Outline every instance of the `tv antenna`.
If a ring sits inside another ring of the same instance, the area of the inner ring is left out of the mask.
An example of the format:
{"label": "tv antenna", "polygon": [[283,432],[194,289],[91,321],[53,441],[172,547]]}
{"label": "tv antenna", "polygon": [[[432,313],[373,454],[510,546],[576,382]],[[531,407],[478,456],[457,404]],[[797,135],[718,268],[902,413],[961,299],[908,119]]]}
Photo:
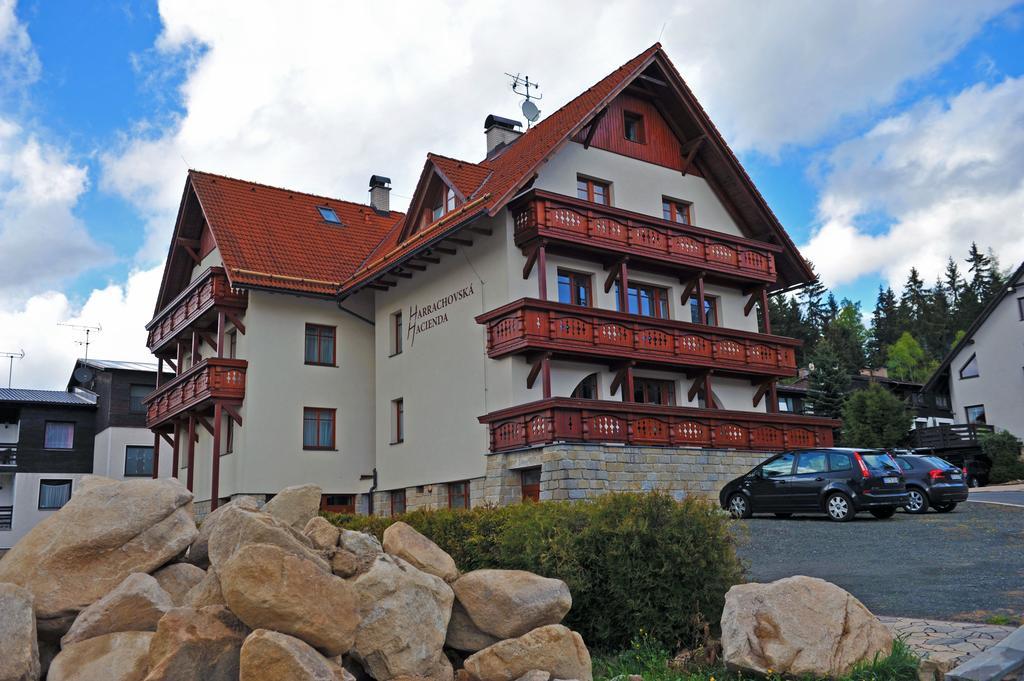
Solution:
{"label": "tv antenna", "polygon": [[12,388],[12,383],[13,363],[14,359],[23,359],[26,354],[23,349],[18,352],[0,352],[0,357],[9,359],[9,367],[8,388]]}
{"label": "tv antenna", "polygon": [[[542,101],[543,95],[539,94],[539,83],[531,82],[528,75],[506,73],[505,75],[511,78],[511,87],[513,92],[525,98],[521,106],[522,113],[528,122],[528,126],[539,119],[541,111],[534,101]],[[531,92],[531,87],[534,92]]]}
{"label": "tv antenna", "polygon": [[101,332],[102,328],[100,325],[94,326],[80,324],[64,323],[58,323],[58,326],[61,326],[76,329],[84,332],[84,340],[78,340],[74,342],[85,347],[85,355],[84,360],[88,362],[88,353],[91,342],[91,332]]}

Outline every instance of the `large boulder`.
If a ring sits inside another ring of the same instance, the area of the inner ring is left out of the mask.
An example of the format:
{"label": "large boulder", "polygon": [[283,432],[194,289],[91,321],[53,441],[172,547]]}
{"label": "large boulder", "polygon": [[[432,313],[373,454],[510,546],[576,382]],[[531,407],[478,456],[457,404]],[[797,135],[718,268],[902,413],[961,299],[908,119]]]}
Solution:
{"label": "large boulder", "polygon": [[561,625],[548,625],[535,629],[520,637],[501,641],[476,653],[465,660],[464,668],[479,681],[513,681],[534,670],[548,672],[554,679],[573,679],[581,681],[593,681],[590,655],[580,635]]}
{"label": "large boulder", "polygon": [[198,534],[192,543],[188,551],[188,560],[197,566],[205,567],[209,564],[208,545],[210,537],[222,518],[229,509],[236,508],[252,511],[258,511],[261,505],[260,500],[252,496],[240,496],[221,506],[207,515],[199,526]]}
{"label": "large boulder", "polygon": [[186,563],[174,563],[154,572],[153,576],[161,587],[169,594],[174,605],[179,606],[185,605],[185,599],[188,592],[205,578],[205,571],[197,566]]}
{"label": "large boulder", "polygon": [[47,681],[141,681],[146,678],[148,671],[148,655],[151,641],[154,636],[153,632],[117,632],[66,645],[52,661],[46,677]]}
{"label": "large boulder", "polygon": [[324,572],[330,572],[330,566],[322,554],[315,549],[308,538],[273,516],[266,513],[235,507],[228,510],[219,517],[208,543],[208,555],[210,563],[215,567],[222,565],[239,547],[257,543],[275,545],[289,553],[306,559],[314,563]]}
{"label": "large boulder", "polygon": [[374,535],[345,529],[341,529],[338,538],[338,544],[332,559],[332,569],[334,574],[347,578],[354,577],[368,570],[373,564],[377,557],[383,554],[382,546]]}
{"label": "large boulder", "polygon": [[877,654],[884,656],[891,652],[894,637],[863,604],[846,591],[824,580],[796,575],[767,584],[752,583],[733,586],[728,592],[721,620],[723,659],[731,667],[764,675],[769,670],[788,676],[840,677],[846,675],[858,661],[871,659]]}
{"label": "large boulder", "polygon": [[191,493],[175,479],[139,479],[120,482],[86,477],[65,506],[39,523],[0,560],[0,582],[14,582],[34,593],[37,621],[40,631],[52,634],[64,633],[77,613],[106,594],[134,572],[149,573],[182,553],[196,536]]}
{"label": "large boulder", "polygon": [[435,543],[404,522],[398,521],[389,526],[383,534],[383,548],[385,552],[403,559],[418,569],[438,577],[449,583],[455,581],[460,575],[453,558]]}
{"label": "large boulder", "polygon": [[37,636],[36,620],[33,608],[33,596],[31,592],[14,584],[0,582],[0,681],[36,681],[40,674],[40,663]]}
{"label": "large boulder", "polygon": [[296,530],[302,531],[310,520],[319,514],[322,492],[319,486],[308,484],[307,485],[291,486],[283,489],[264,505],[263,510],[281,520]]}
{"label": "large boulder", "polygon": [[456,597],[453,607],[452,614],[448,627],[446,638],[446,647],[465,652],[476,652],[497,643],[499,639],[480,630],[473,622],[461,604]]}
{"label": "large boulder", "polygon": [[221,588],[219,578],[216,569],[211,566],[207,570],[203,580],[194,586],[187,594],[184,600],[184,606],[198,608],[210,605],[226,605]]}
{"label": "large boulder", "polygon": [[544,625],[560,623],[571,607],[572,601],[568,586],[562,580],[545,578],[529,572],[516,570],[477,570],[464,575],[454,582],[453,588],[458,599],[476,626],[482,631],[501,639],[515,638]]}
{"label": "large boulder", "polygon": [[321,516],[317,515],[309,520],[303,530],[303,534],[310,540],[315,548],[332,554],[337,547],[340,533],[340,529]]}
{"label": "large boulder", "polygon": [[133,573],[109,593],[82,611],[61,640],[62,647],[87,639],[111,633],[127,631],[156,631],[158,621],[174,606],[170,596],[152,576],[140,573]]}
{"label": "large boulder", "polygon": [[322,570],[311,562],[287,552],[274,545],[255,544],[242,547],[217,569],[222,591],[228,607],[251,628],[265,628],[294,636],[319,649],[328,656],[338,656],[352,649],[359,618],[357,598],[350,584],[340,578]]}
{"label": "large boulder", "polygon": [[417,570],[402,559],[380,553],[366,572],[351,580],[358,597],[361,616],[352,655],[376,681],[387,681],[402,676],[422,676],[438,681],[451,681],[453,670],[442,650],[454,599],[452,589],[440,578]]}
{"label": "large boulder", "polygon": [[277,632],[259,628],[247,638],[241,649],[240,668],[240,681],[350,681],[354,678],[337,663],[324,657],[315,649],[299,639]]}
{"label": "large boulder", "polygon": [[223,606],[209,606],[201,608],[173,608],[160,621],[150,646],[148,658],[149,671],[145,681],[237,681],[239,673],[239,659],[241,646],[249,632],[248,628]]}

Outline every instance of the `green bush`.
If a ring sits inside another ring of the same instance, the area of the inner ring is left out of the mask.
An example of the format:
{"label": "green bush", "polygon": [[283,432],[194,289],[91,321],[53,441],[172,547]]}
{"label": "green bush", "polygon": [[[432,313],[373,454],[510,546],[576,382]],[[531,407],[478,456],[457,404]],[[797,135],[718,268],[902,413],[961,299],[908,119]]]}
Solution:
{"label": "green bush", "polygon": [[877,383],[872,383],[866,389],[853,392],[847,399],[842,409],[842,443],[847,446],[869,448],[889,448],[898,446],[909,430],[912,420],[904,402]]}
{"label": "green bush", "polygon": [[[710,502],[691,498],[680,502],[665,494],[609,494],[587,502],[552,502],[519,504],[505,507],[464,510],[415,511],[400,517],[449,552],[463,572],[484,568],[521,569],[564,580],[572,592],[573,606],[564,623],[582,634],[589,647],[601,650],[621,650],[644,630],[651,640],[673,649],[698,642],[705,622],[718,626],[727,589],[741,580],[741,567],[735,553],[726,515]],[[380,537],[392,519],[358,516],[327,516],[339,526],[371,532]]]}
{"label": "green bush", "polygon": [[1005,431],[984,436],[981,444],[982,452],[993,462],[989,477],[989,483],[1000,483],[1024,479],[1024,463],[1021,459],[1021,441],[1012,434]]}

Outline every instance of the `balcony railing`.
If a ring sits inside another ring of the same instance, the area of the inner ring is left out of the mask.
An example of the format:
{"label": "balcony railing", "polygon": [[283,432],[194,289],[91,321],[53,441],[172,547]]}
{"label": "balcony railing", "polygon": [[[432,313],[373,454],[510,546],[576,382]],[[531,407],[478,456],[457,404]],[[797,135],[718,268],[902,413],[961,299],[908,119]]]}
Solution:
{"label": "balcony railing", "polygon": [[247,364],[245,360],[221,358],[209,358],[203,360],[158,388],[145,399],[147,405],[147,427],[153,428],[165,422],[169,419],[189,411],[200,411],[207,407],[212,400],[219,399],[241,402],[245,393],[245,380]]}
{"label": "balcony railing", "polygon": [[760,450],[833,446],[833,430],[840,422],[831,419],[785,414],[674,407],[624,402],[552,398],[494,412],[478,419],[490,426],[490,448],[495,452],[557,442],[602,442],[641,445]]}
{"label": "balcony railing", "polygon": [[17,468],[17,448],[12,446],[0,446],[0,469],[13,468]]}
{"label": "balcony railing", "polygon": [[150,350],[155,353],[195,322],[207,312],[217,306],[233,307],[243,309],[247,306],[247,294],[232,289],[224,270],[219,267],[211,267],[206,272],[193,282],[172,301],[162,309],[146,327],[149,332],[147,344]]}
{"label": "balcony railing", "polygon": [[488,357],[497,358],[520,352],[551,351],[557,354],[585,356],[604,361],[608,358],[630,358],[642,363],[710,367],[732,373],[789,376],[797,373],[795,350],[801,342],[793,339],[732,329],[647,317],[596,308],[575,306],[536,299],[520,299],[477,317],[475,321],[487,325]]}
{"label": "balcony railing", "polygon": [[980,446],[980,439],[986,434],[990,434],[994,432],[993,426],[984,424],[956,424],[952,425],[942,425],[931,427],[916,428],[911,431],[914,446],[920,448],[945,449],[976,448]]}
{"label": "balcony railing", "polygon": [[696,271],[705,271],[733,279],[774,283],[776,279],[774,253],[783,250],[778,246],[694,226],[684,225],[636,213],[534,189],[513,207],[516,243],[520,246],[536,239],[571,243],[582,249],[611,251],[672,266],[680,266]]}
{"label": "balcony railing", "polygon": [[0,506],[0,531],[10,530],[12,529],[13,513],[13,506]]}

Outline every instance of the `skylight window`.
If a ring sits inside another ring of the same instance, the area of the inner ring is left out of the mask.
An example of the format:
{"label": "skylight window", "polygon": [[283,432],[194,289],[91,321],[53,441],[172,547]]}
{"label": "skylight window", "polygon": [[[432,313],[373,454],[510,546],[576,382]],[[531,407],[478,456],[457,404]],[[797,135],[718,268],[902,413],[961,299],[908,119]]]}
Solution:
{"label": "skylight window", "polygon": [[341,221],[334,209],[327,207],[319,206],[317,209],[324,221],[335,224],[341,224]]}

